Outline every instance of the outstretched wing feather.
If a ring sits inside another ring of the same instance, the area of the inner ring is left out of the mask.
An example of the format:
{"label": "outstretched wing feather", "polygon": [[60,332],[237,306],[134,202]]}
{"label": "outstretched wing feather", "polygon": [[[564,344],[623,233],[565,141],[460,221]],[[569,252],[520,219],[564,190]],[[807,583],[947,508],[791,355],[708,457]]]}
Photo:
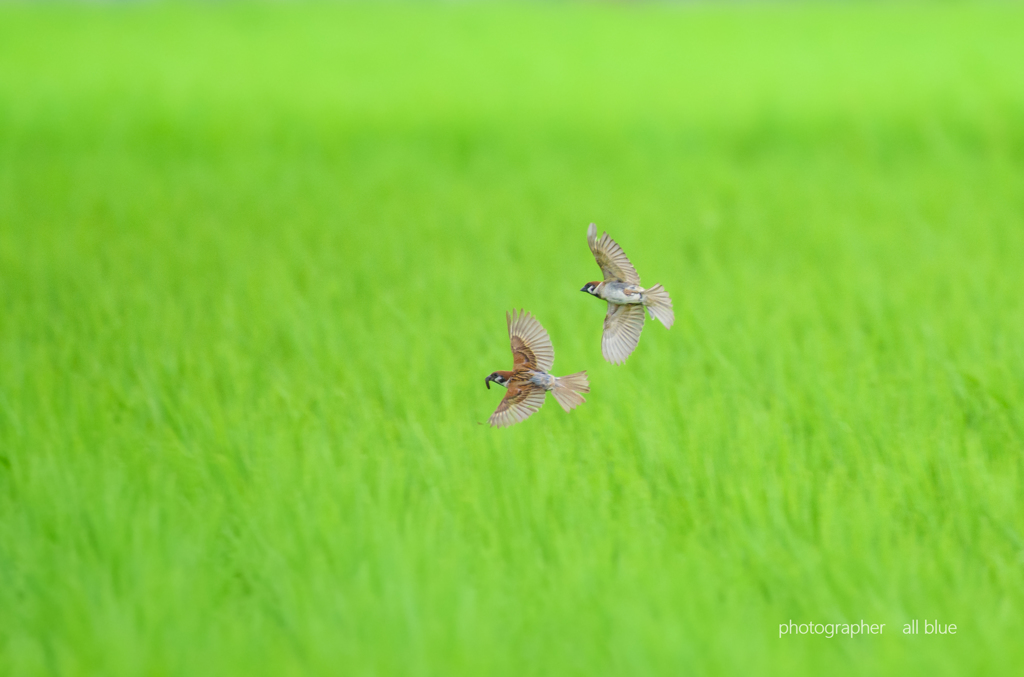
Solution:
{"label": "outstretched wing feather", "polygon": [[547,333],[537,320],[527,312],[513,310],[511,314],[507,313],[507,320],[515,370],[524,367],[547,373],[552,367],[554,359],[554,352],[552,343]]}
{"label": "outstretched wing feather", "polygon": [[613,364],[621,364],[630,356],[638,344],[645,318],[644,308],[641,304],[629,305],[620,305],[609,303],[608,310],[604,323],[604,331],[602,337],[602,355]]}
{"label": "outstretched wing feather", "polygon": [[523,421],[538,411],[543,404],[546,391],[542,388],[530,383],[520,385],[513,383],[508,386],[508,391],[496,410],[489,420],[490,425],[496,427],[506,427]]}
{"label": "outstretched wing feather", "polygon": [[596,225],[592,223],[588,229],[588,244],[604,276],[604,281],[616,281],[636,285],[640,285],[640,277],[632,264],[622,249],[607,233],[603,233],[602,237],[598,240]]}

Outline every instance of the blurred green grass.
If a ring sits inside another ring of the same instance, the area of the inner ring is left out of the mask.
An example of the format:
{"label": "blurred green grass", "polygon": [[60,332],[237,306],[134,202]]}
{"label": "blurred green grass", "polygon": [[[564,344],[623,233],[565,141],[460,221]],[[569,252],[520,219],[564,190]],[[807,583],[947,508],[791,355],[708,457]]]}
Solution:
{"label": "blurred green grass", "polygon": [[[1024,9],[1011,6],[503,6],[165,5],[0,7],[0,585],[0,673],[7,674],[760,674],[1003,674],[1024,662],[1022,459],[1024,448],[1024,108]],[[551,402],[526,423],[500,432],[481,426],[499,401],[482,377],[510,363],[503,312],[527,307],[553,335],[556,374],[588,369],[593,389],[586,405],[568,415]],[[577,290],[598,274],[583,237],[592,219],[622,243],[648,285],[661,281],[673,294],[678,321],[670,333],[651,322],[628,364],[614,369],[600,358],[601,306]],[[887,622],[882,638],[777,637],[780,622]],[[904,637],[899,629],[914,617],[958,624],[956,637]]]}

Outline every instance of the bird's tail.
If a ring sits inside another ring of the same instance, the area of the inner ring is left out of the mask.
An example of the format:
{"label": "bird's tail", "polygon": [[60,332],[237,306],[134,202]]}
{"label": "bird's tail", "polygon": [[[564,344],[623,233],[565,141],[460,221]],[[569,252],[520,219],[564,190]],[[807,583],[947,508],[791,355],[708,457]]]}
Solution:
{"label": "bird's tail", "polygon": [[661,284],[658,284],[644,291],[644,303],[653,318],[657,319],[668,329],[674,324],[674,314],[671,299],[667,291],[663,288]]}
{"label": "bird's tail", "polygon": [[551,391],[562,408],[567,412],[584,402],[583,393],[589,393],[589,385],[586,372],[582,371],[571,375],[556,378]]}

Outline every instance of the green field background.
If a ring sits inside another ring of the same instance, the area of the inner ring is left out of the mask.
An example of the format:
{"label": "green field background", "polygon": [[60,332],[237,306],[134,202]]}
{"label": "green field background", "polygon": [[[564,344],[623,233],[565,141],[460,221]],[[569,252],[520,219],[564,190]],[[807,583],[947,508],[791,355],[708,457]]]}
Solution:
{"label": "green field background", "polygon": [[[51,675],[1011,675],[1024,665],[1024,7],[1009,5],[355,5],[0,5],[0,675]],[[589,370],[588,403],[567,415],[552,400],[527,422],[499,431],[485,425],[503,392],[483,388],[486,374],[511,367],[504,313],[520,306],[535,314],[553,337],[556,375]],[[647,285],[665,284],[678,318],[670,332],[650,320],[630,361],[615,368],[600,357],[602,304],[578,290],[599,275],[584,238],[591,220],[622,243]],[[881,637],[777,636],[787,621],[887,623]],[[956,623],[956,636],[903,636],[910,619]]]}

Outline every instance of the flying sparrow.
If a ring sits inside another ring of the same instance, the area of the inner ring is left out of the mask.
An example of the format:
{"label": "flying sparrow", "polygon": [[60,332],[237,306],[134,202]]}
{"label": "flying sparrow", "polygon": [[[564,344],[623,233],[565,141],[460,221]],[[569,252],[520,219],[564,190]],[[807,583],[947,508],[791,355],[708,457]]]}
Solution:
{"label": "flying sparrow", "polygon": [[602,338],[602,353],[606,360],[614,364],[621,364],[627,359],[637,346],[645,319],[644,307],[667,328],[671,328],[675,318],[670,297],[660,283],[646,290],[640,286],[640,277],[620,246],[605,232],[598,240],[596,225],[591,223],[587,233],[589,246],[604,275],[603,281],[588,282],[581,290],[608,302]]}
{"label": "flying sparrow", "polygon": [[492,381],[507,388],[507,393],[489,420],[491,426],[504,427],[523,421],[537,411],[544,402],[546,392],[550,391],[566,413],[586,400],[581,393],[589,393],[589,385],[585,371],[562,377],[556,377],[549,374],[554,358],[554,350],[548,334],[534,317],[520,310],[506,315],[514,362],[512,371],[496,371],[486,377],[485,384],[489,390]]}

